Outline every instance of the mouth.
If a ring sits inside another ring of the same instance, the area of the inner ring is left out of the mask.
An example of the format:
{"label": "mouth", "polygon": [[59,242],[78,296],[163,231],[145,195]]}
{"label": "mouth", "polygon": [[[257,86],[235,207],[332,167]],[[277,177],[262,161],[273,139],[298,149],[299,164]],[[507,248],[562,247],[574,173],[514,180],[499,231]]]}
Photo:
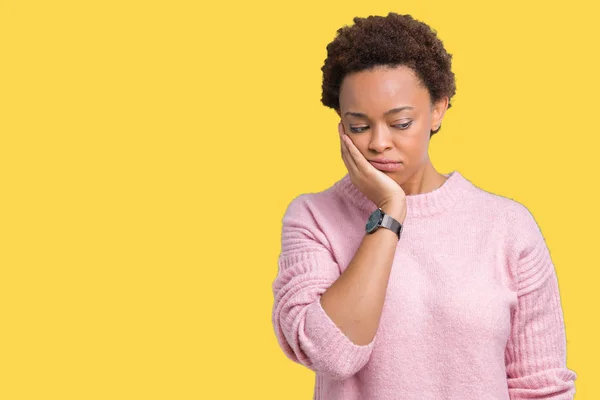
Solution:
{"label": "mouth", "polygon": [[377,159],[369,160],[370,162],[374,162],[380,164],[392,164],[401,163],[401,161],[398,161],[390,159],[385,159],[381,158],[383,159]]}
{"label": "mouth", "polygon": [[379,170],[389,172],[396,171],[401,169],[403,165],[401,162],[389,161],[385,162],[369,161],[369,163]]}

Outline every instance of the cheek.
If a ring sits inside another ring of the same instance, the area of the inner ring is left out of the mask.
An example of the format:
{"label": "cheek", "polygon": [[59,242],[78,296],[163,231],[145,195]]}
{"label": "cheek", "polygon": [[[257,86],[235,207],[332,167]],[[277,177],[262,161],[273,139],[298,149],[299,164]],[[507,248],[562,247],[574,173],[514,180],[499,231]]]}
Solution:
{"label": "cheek", "polygon": [[368,135],[361,135],[360,137],[354,138],[353,142],[354,144],[357,148],[363,155],[363,156],[369,153],[369,143],[368,138],[365,137]]}
{"label": "cheek", "polygon": [[396,141],[396,147],[402,156],[405,158],[406,162],[411,164],[416,163],[420,163],[427,154],[428,150],[428,144],[429,138],[425,139],[419,134],[415,134],[413,135]]}

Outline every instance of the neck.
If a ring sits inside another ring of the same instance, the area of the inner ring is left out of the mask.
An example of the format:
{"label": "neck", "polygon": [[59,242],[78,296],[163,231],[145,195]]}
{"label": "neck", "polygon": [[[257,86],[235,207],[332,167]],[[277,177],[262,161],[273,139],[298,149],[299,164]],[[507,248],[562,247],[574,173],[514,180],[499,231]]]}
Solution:
{"label": "neck", "polygon": [[448,179],[445,175],[438,173],[432,164],[429,160],[424,166],[407,179],[403,181],[400,181],[392,176],[392,177],[402,188],[406,195],[412,195],[430,192],[440,187]]}
{"label": "neck", "polygon": [[[403,181],[403,191],[405,186],[416,191],[414,193],[406,195],[407,211],[406,221],[416,218],[426,217],[442,213],[452,208],[457,201],[463,196],[467,196],[469,191],[473,189],[473,185],[458,172],[455,170],[447,174],[442,174],[440,178],[436,178],[437,171],[433,176],[433,180],[424,178],[425,174],[421,172],[421,181],[413,178],[407,186]],[[335,190],[347,201],[367,215],[375,209],[376,205],[361,192],[357,187],[352,184],[349,174],[347,174],[335,184]],[[418,188],[419,193],[416,192]]]}

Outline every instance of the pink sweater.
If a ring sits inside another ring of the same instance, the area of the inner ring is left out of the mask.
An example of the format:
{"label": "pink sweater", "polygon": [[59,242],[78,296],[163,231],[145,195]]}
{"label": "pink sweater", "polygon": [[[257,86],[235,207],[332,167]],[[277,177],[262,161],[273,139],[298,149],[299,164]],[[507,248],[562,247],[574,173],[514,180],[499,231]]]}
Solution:
{"label": "pink sweater", "polygon": [[541,399],[574,399],[576,373],[566,367],[566,337],[556,273],[544,238],[535,220],[526,207],[514,200],[491,193],[477,187],[455,170],[442,186],[430,192],[407,196],[407,214],[395,254],[380,323],[373,341],[367,345],[356,345],[336,326],[321,306],[319,298],[346,268],[365,234],[365,223],[376,206],[354,186],[348,174],[323,192],[302,194],[291,201],[283,218],[282,245],[277,274],[272,286],[274,295],[273,323],[278,342],[286,356],[316,372],[314,399],[492,400]]}

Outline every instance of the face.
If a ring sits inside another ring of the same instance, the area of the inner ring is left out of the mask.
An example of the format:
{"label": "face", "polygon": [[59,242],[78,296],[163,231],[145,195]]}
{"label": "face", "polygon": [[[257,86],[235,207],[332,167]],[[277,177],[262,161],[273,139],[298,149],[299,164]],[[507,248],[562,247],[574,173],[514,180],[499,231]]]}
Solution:
{"label": "face", "polygon": [[378,66],[373,69],[348,74],[342,82],[339,99],[341,109],[337,111],[340,116],[346,133],[367,160],[373,160],[383,158],[401,162],[396,171],[383,171],[400,183],[418,171],[424,169],[429,162],[428,149],[431,130],[437,129],[447,108],[447,97],[432,105],[429,93],[426,87],[422,86],[413,70],[405,66],[392,67]]}

